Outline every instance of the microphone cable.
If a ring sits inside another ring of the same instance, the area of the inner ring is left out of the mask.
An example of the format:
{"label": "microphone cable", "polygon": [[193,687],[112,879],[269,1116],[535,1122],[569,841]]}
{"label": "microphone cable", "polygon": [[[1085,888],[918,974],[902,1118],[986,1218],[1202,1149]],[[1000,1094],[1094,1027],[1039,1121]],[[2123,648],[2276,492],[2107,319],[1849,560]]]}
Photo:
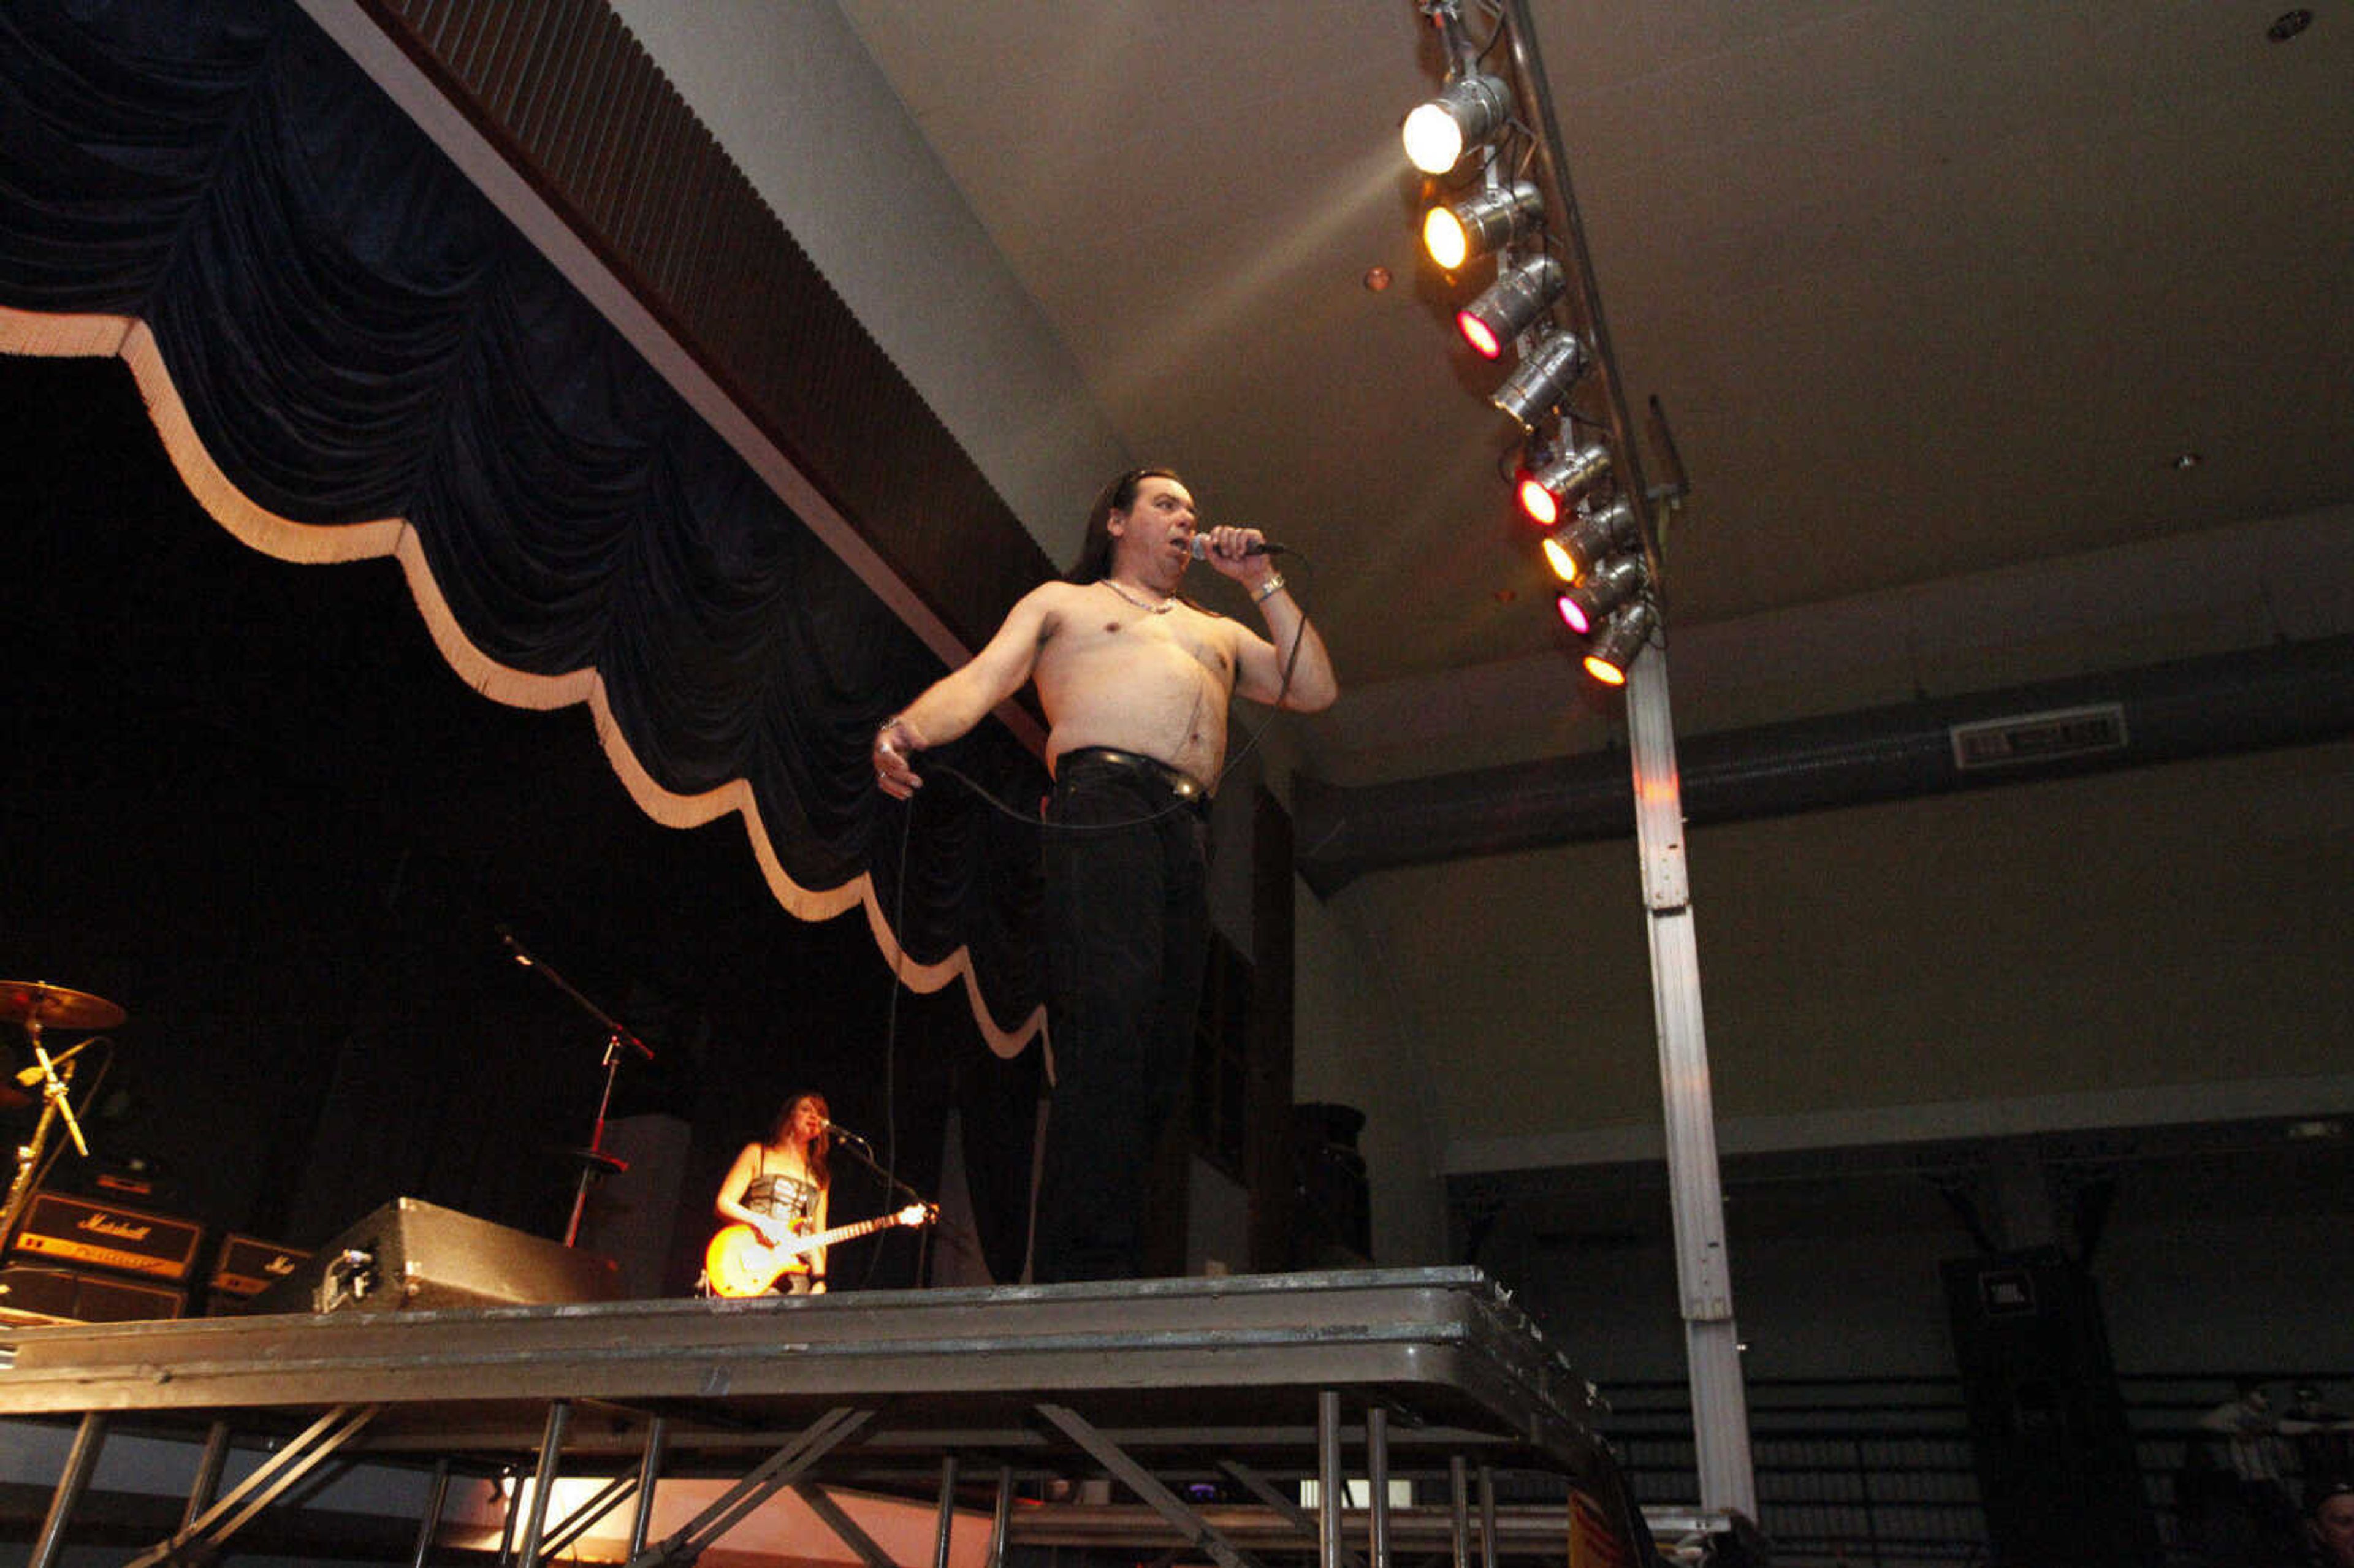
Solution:
{"label": "microphone cable", "polygon": [[[912,818],[919,793],[902,803],[896,870],[889,924],[895,947],[884,1041],[885,1156],[879,1172],[889,1185],[898,1185],[896,1171],[896,1055],[898,1013],[907,959],[904,912]],[[1193,808],[1182,799],[1144,816],[1111,822],[1068,824],[1046,821],[1035,813],[1023,813],[993,794],[990,788],[952,764],[934,758],[926,768],[957,779],[994,811],[1038,831],[1078,834],[1132,831]],[[1299,622],[1292,636],[1267,720],[1248,730],[1244,743],[1231,753],[1210,787],[1213,796],[1236,767],[1257,749],[1289,691],[1310,620],[1303,605]],[[871,1251],[859,1288],[867,1288],[880,1262],[880,1247]],[[917,1283],[921,1284],[921,1266],[929,1250],[928,1237],[919,1239]],[[1310,566],[1305,558],[1292,552],[1295,567]]]}
{"label": "microphone cable", "polygon": [[[900,995],[905,987],[906,938],[903,922],[907,870],[915,800],[910,799],[902,813],[890,928],[895,948],[886,1008],[884,1062],[885,1153],[881,1173],[885,1182],[885,1199],[890,1200],[889,1187],[896,1184],[896,1051]],[[870,1287],[883,1251],[879,1245],[870,1250],[859,1289]],[[920,1287],[923,1252],[919,1249],[916,1284]]]}
{"label": "microphone cable", "polygon": [[[952,764],[936,759],[926,766],[958,780],[998,813],[1042,831],[1078,835],[1123,832],[1151,824],[1193,808],[1182,799],[1144,816],[1108,822],[1062,823],[1047,821],[1034,813],[1024,813],[995,796],[988,787]],[[1244,743],[1232,751],[1210,785],[1208,793],[1214,796],[1235,768],[1258,747],[1269,724],[1280,711],[1293,681],[1310,619],[1304,608],[1284,659],[1278,689],[1270,702],[1268,717],[1253,729],[1235,723],[1229,704],[1229,727],[1246,729]],[[1287,550],[1296,567],[1310,567],[1305,557]],[[902,853],[904,869],[905,831],[903,826]],[[1312,567],[1305,574],[1312,580]]]}

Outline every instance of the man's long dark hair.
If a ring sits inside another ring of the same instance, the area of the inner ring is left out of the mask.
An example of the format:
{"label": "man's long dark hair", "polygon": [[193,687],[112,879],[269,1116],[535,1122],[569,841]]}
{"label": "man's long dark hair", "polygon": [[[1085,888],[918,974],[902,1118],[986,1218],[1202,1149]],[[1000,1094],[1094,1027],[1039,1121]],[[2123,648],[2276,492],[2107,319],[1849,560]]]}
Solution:
{"label": "man's long dark hair", "polygon": [[1144,467],[1131,470],[1112,480],[1098,495],[1089,516],[1080,553],[1066,576],[1068,581],[1085,585],[1110,576],[1116,538],[1108,533],[1108,524],[1112,514],[1127,512],[1133,504],[1142,480],[1158,476],[1182,484],[1182,477],[1168,468]]}

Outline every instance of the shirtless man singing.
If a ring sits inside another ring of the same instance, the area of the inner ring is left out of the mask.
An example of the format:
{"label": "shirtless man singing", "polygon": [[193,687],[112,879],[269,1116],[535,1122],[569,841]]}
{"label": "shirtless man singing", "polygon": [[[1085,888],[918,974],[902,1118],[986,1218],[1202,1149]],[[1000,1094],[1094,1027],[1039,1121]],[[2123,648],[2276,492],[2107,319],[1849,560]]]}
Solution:
{"label": "shirtless man singing", "polygon": [[1234,694],[1305,713],[1329,707],[1339,690],[1326,647],[1267,556],[1247,553],[1264,538],[1255,528],[1216,527],[1201,535],[1208,565],[1240,585],[1267,620],[1267,638],[1176,597],[1197,538],[1193,499],[1173,472],[1150,468],[1121,475],[1097,499],[1078,563],[1068,577],[1025,594],[975,659],[933,685],[878,730],[872,755],[879,787],[904,800],[923,784],[913,760],[925,749],[960,737],[1032,680],[1049,724],[1047,762],[1055,780],[1042,834],[1050,1011],[1055,1072],[1031,1266],[1035,1281],[1130,1277],[1141,1270],[1143,1173],[1184,1082],[1210,931],[1206,896],[1207,805],[1226,758],[1228,706]]}

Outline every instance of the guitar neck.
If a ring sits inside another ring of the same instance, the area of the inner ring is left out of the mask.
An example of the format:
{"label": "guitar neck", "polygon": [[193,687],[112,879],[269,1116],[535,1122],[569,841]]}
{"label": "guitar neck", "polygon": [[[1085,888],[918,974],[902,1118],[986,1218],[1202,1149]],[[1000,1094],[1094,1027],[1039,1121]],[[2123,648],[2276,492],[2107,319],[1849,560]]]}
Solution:
{"label": "guitar neck", "polygon": [[841,1242],[855,1239],[904,1223],[899,1213],[891,1213],[808,1235],[790,1237],[769,1250],[770,1256],[782,1257],[802,1255]]}
{"label": "guitar neck", "polygon": [[898,1224],[896,1213],[882,1216],[828,1230],[810,1236],[794,1238],[793,1247],[797,1251],[811,1251],[863,1236]]}

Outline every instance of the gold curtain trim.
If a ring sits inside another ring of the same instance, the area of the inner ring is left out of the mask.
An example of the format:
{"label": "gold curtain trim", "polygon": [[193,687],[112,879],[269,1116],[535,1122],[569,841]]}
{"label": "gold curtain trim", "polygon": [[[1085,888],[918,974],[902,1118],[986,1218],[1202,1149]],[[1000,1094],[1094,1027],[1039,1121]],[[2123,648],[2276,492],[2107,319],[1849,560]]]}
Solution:
{"label": "gold curtain trim", "polygon": [[135,317],[44,314],[0,306],[0,353],[42,357],[119,356],[132,371],[164,450],[192,497],[224,528],[247,546],[279,560],[305,565],[335,564],[390,556],[398,560],[428,630],[447,662],[474,691],[507,705],[545,711],[586,703],[608,761],[638,807],[655,821],[673,828],[696,828],[731,811],[741,815],[755,860],[773,896],[789,913],[808,923],[826,920],[863,905],[873,940],[903,984],[927,994],[961,980],[973,1018],[991,1050],[1002,1058],[1016,1055],[1044,1025],[1043,1005],[1010,1029],[999,1025],[985,1004],[968,948],[961,947],[936,964],[916,964],[899,947],[866,873],[830,890],[803,887],[784,872],[762,822],[748,781],[738,779],[690,797],[666,790],[651,779],[613,719],[600,675],[592,666],[557,676],[535,675],[500,664],[473,645],[461,631],[428,566],[415,531],[405,517],[335,525],[305,524],[270,512],[237,489],[199,440],[148,327]]}

